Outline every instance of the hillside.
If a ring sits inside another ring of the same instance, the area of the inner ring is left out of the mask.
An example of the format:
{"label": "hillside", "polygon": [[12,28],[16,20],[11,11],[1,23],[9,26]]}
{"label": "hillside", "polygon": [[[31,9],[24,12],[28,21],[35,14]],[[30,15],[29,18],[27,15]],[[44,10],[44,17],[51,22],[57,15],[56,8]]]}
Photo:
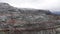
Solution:
{"label": "hillside", "polygon": [[[52,17],[51,12],[49,10],[39,10],[39,9],[32,9],[32,8],[16,8],[16,7],[11,6],[8,3],[0,3],[0,21],[3,21],[3,22],[8,22],[10,19],[13,19],[16,20],[16,24],[19,23],[21,24],[21,23],[29,23],[30,22],[30,23],[40,23],[40,22],[49,21],[49,20],[54,20],[54,16]],[[49,16],[50,14],[51,16]],[[21,22],[21,23],[20,22]]]}
{"label": "hillside", "polygon": [[[59,21],[60,18],[57,18],[60,17],[60,16],[55,16],[55,15],[52,15],[52,13],[49,10],[32,9],[32,8],[16,8],[16,7],[11,6],[8,3],[0,3],[0,27],[1,29],[6,29],[7,27],[8,29],[13,29],[13,28],[22,28],[23,31],[25,29],[27,30],[27,29],[29,30],[29,29],[31,30],[31,29],[36,29],[36,28],[39,29],[40,27],[41,29],[56,28],[55,26],[60,25],[60,21]],[[30,28],[32,28],[30,29]],[[19,30],[19,29],[18,29]]]}

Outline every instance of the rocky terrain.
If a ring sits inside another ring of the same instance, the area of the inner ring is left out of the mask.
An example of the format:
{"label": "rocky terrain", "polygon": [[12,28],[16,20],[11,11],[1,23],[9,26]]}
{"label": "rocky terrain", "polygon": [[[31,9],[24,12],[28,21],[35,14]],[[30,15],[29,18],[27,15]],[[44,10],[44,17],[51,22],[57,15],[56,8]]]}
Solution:
{"label": "rocky terrain", "polygon": [[[53,20],[55,19],[51,19],[54,17],[48,16],[49,15],[52,13],[48,10],[41,10],[37,9],[25,8],[19,8],[13,7],[6,3],[0,3],[0,20],[1,22],[5,22],[11,24],[11,21],[9,20],[15,20],[17,22],[14,22],[14,24],[20,24],[33,23],[38,23],[48,21]],[[50,19],[50,17],[51,17],[51,18]],[[12,23],[12,24],[13,24],[13,23]]]}
{"label": "rocky terrain", "polygon": [[18,8],[11,6],[7,3],[0,3],[0,28],[3,29],[10,28],[8,29],[14,28],[18,28],[16,29],[21,28],[22,28],[22,30],[26,29],[27,27],[28,31],[30,28],[30,30],[34,29],[37,30],[35,28],[47,29],[50,28],[57,28],[54,26],[60,25],[60,21],[58,20],[60,20],[60,16],[52,15],[50,11],[48,10],[42,10],[38,9],[26,8]]}

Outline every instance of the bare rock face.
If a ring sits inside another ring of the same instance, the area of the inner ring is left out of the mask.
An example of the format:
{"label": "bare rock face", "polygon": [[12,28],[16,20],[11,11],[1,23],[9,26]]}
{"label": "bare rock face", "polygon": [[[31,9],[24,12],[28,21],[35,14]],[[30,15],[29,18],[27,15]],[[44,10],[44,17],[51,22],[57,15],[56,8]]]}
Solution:
{"label": "bare rock face", "polygon": [[9,12],[13,11],[11,12],[16,11],[16,8],[14,8],[7,3],[0,3],[0,13],[4,13],[2,14],[7,13],[11,13]]}
{"label": "bare rock face", "polygon": [[7,3],[0,3],[0,7],[4,7],[2,8],[9,6],[11,6]]}
{"label": "bare rock face", "polygon": [[3,11],[1,12],[6,11],[7,11],[7,9],[11,6],[9,4],[5,3],[0,3],[0,12]]}

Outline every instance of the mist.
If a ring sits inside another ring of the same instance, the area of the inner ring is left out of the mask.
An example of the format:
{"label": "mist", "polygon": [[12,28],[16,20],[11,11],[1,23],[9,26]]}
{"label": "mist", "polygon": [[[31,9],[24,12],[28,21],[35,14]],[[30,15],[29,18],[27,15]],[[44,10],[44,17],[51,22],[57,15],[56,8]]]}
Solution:
{"label": "mist", "polygon": [[60,0],[0,0],[0,2],[4,2],[8,3],[12,6],[20,8],[30,8],[41,9],[54,11],[60,11]]}

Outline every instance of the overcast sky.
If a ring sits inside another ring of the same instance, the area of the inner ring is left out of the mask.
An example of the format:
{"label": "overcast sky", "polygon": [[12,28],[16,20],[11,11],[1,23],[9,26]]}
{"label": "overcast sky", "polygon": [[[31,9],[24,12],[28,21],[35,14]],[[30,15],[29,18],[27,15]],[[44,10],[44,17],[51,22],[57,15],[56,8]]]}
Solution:
{"label": "overcast sky", "polygon": [[40,9],[44,9],[48,10],[46,9],[51,10],[55,10],[60,11],[60,0],[0,0],[0,2],[4,2],[8,3],[13,6],[15,7],[24,8],[31,8]]}

